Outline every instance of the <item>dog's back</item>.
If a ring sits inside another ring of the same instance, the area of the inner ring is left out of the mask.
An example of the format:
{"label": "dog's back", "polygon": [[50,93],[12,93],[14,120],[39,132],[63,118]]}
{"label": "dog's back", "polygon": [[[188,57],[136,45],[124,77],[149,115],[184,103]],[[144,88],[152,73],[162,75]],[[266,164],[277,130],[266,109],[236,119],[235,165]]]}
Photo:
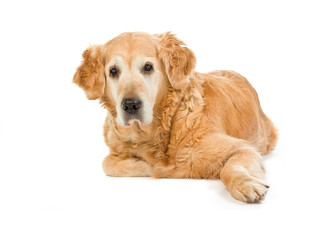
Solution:
{"label": "dog's back", "polygon": [[[263,154],[267,154],[275,147],[277,140],[277,131],[270,119],[265,115],[261,108],[258,96],[255,90],[246,78],[233,71],[215,71],[202,75],[205,79],[204,87],[206,104],[208,107],[209,112],[207,114],[214,122],[221,121],[221,126],[226,133],[231,136],[249,141],[257,150]],[[215,118],[219,115],[219,119]]]}

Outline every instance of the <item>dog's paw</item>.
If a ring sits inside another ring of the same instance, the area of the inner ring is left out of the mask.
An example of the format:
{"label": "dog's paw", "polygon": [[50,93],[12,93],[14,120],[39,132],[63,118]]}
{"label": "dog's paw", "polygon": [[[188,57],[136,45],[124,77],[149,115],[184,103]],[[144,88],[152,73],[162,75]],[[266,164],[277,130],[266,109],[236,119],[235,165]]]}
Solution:
{"label": "dog's paw", "polygon": [[253,180],[248,180],[234,186],[231,191],[230,190],[232,196],[236,199],[247,203],[257,203],[263,200],[269,188],[269,186],[265,184],[260,180],[256,179],[251,179]]}

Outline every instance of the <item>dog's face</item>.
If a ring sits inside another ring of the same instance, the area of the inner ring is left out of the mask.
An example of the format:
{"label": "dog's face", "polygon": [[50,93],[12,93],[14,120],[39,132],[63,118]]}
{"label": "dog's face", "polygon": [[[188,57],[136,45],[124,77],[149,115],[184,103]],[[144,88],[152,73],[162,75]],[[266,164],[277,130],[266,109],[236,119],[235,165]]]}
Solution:
{"label": "dog's face", "polygon": [[146,125],[152,123],[154,112],[154,106],[156,102],[160,101],[165,89],[171,86],[178,89],[185,87],[188,83],[188,76],[194,68],[195,62],[195,58],[192,52],[186,47],[182,47],[183,43],[172,35],[168,33],[160,35],[151,35],[143,33],[124,33],[103,45],[98,45],[88,48],[83,54],[84,61],[80,66],[75,74],[73,81],[84,89],[89,99],[95,99],[103,97],[113,106],[116,111],[116,120],[119,125],[130,127],[136,120],[139,124]]}
{"label": "dog's face", "polygon": [[135,120],[143,124],[150,124],[153,119],[153,107],[159,92],[163,86],[165,81],[161,65],[157,57],[157,42],[155,37],[147,37],[143,35],[138,35],[124,34],[109,42],[106,47],[105,53],[106,65],[105,63],[106,92],[115,106],[117,114],[117,124],[124,126],[131,126]]}

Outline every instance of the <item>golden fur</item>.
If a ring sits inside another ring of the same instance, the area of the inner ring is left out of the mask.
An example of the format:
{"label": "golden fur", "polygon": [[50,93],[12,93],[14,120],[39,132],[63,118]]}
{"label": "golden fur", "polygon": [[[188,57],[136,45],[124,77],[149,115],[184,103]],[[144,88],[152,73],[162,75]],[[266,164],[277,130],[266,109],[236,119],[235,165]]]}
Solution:
{"label": "golden fur", "polygon": [[[268,154],[275,146],[277,139],[277,132],[269,118],[262,111],[256,91],[244,77],[232,71],[216,71],[205,74],[194,71],[196,59],[192,51],[184,46],[183,42],[170,33],[151,35],[143,33],[124,33],[104,45],[98,45],[90,47],[83,52],[83,61],[75,73],[73,81],[83,89],[89,99],[99,99],[102,105],[109,110],[105,123],[104,130],[105,143],[110,147],[110,154],[103,160],[103,168],[106,174],[112,176],[152,176],[158,178],[190,178],[221,179],[234,198],[247,202],[256,202],[262,200],[268,189],[263,180],[264,171],[261,159],[261,154]],[[161,80],[157,87],[156,99],[153,106],[153,117],[151,123],[145,125],[136,120],[129,126],[123,126],[117,122],[118,111],[116,107],[116,99],[112,97],[112,90],[122,96],[131,96],[142,93],[149,94],[138,75],[128,75],[133,81],[120,80],[117,89],[111,89],[111,83],[107,73],[106,66],[113,56],[120,56],[130,67],[134,59],[141,56],[154,59],[155,68],[160,72]]]}

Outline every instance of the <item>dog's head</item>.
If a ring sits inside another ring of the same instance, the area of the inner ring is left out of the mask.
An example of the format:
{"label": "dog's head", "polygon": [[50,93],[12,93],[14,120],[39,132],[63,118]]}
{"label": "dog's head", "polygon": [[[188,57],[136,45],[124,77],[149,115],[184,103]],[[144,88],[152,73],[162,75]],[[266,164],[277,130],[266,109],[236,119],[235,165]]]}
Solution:
{"label": "dog's head", "polygon": [[171,87],[178,89],[185,88],[188,83],[188,77],[195,67],[195,57],[191,50],[185,47],[183,42],[170,33],[151,35],[144,33],[125,33],[118,36],[104,45],[98,45],[92,46],[85,50],[83,54],[83,62],[78,68],[72,81],[83,88],[89,100],[103,98],[107,99],[116,111],[116,115],[117,123],[122,126],[131,126],[134,120],[141,124],[150,124],[153,119],[155,103],[161,100],[166,88]]}

